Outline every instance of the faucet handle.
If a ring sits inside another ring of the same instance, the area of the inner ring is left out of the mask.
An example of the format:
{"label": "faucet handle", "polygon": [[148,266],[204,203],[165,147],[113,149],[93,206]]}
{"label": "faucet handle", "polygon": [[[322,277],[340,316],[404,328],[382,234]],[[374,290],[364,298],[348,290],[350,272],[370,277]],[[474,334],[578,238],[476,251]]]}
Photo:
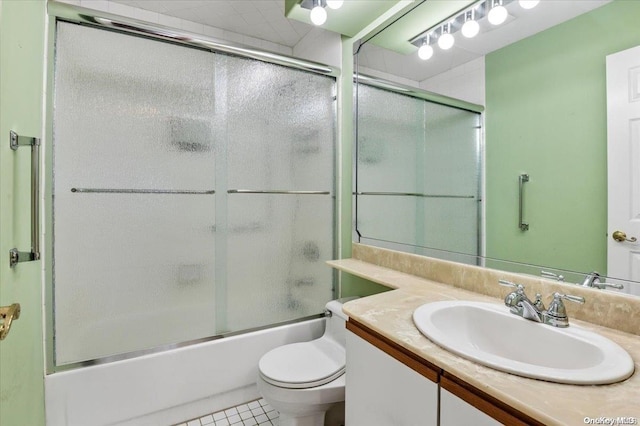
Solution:
{"label": "faucet handle", "polygon": [[583,297],[563,294],[557,292],[553,294],[553,299],[549,306],[549,309],[545,313],[547,323],[557,327],[568,327],[569,323],[564,304],[562,299],[582,304],[586,302]]}
{"label": "faucet handle", "polygon": [[553,279],[560,282],[564,282],[565,279],[563,275],[559,275],[552,272],[541,270],[540,274],[544,277]]}
{"label": "faucet handle", "polygon": [[623,284],[615,283],[608,283],[604,282],[600,284],[604,286],[605,287],[609,287],[617,289],[624,289],[624,285]]}
{"label": "faucet handle", "polygon": [[514,283],[510,281],[500,279],[498,282],[501,286],[511,287],[516,288],[516,291],[520,293],[520,292],[524,292],[524,286],[521,284]]}
{"label": "faucet handle", "polygon": [[579,296],[575,296],[566,294],[554,293],[554,301],[557,295],[560,299],[563,299],[568,300],[577,303],[582,304],[586,303],[584,297]]}
{"label": "faucet handle", "polygon": [[611,283],[605,282],[599,281],[601,282],[594,283],[594,286],[600,289],[604,289],[608,287],[618,289],[624,289],[624,285],[617,283]]}

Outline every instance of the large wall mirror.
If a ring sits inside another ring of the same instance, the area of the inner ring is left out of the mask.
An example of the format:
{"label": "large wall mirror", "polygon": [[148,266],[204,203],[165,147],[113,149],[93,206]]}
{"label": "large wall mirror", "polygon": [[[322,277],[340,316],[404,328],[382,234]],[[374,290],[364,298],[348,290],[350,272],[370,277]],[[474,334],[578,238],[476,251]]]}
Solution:
{"label": "large wall mirror", "polygon": [[[356,83],[355,238],[358,242],[535,275],[561,275],[567,283],[582,283],[594,270],[600,273],[604,289],[640,295],[640,61],[640,2],[624,0],[459,1],[419,1],[408,13],[362,40],[355,55]],[[495,2],[507,9],[503,23],[489,23],[489,14]],[[477,21],[477,35],[468,39],[462,32],[465,22]]]}

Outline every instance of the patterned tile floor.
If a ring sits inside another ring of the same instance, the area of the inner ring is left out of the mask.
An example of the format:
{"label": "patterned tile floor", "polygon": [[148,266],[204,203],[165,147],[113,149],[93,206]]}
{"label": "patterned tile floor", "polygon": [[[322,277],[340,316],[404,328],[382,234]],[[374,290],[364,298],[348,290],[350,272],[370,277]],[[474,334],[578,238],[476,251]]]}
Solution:
{"label": "patterned tile floor", "polygon": [[279,413],[272,408],[263,398],[258,400],[251,401],[241,405],[217,412],[179,424],[178,426],[251,426],[255,425],[266,426],[279,426]]}

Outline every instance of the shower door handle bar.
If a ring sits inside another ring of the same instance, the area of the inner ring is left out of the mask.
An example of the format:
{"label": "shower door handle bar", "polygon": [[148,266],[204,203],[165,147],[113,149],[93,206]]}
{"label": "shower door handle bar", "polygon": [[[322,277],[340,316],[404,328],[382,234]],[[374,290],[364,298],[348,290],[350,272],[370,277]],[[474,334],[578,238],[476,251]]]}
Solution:
{"label": "shower door handle bar", "polygon": [[106,193],[129,194],[187,194],[204,195],[215,194],[215,190],[166,190],[156,189],[158,190],[150,189],[110,189],[88,188],[77,188],[73,187],[70,192],[77,193]]}
{"label": "shower door handle bar", "polygon": [[10,133],[10,148],[15,151],[21,146],[31,146],[31,206],[31,252],[25,252],[20,251],[16,248],[10,249],[10,267],[14,267],[17,263],[40,260],[40,241],[39,218],[40,200],[39,193],[40,171],[40,138],[22,136],[11,130]]}
{"label": "shower door handle bar", "polygon": [[519,229],[522,231],[527,231],[529,228],[529,224],[524,222],[523,215],[524,183],[529,181],[529,174],[520,174],[519,177]]}
{"label": "shower door handle bar", "polygon": [[331,191],[315,191],[293,190],[260,190],[238,189],[231,189],[226,192],[232,194],[282,194],[305,195],[329,195]]}
{"label": "shower door handle bar", "polygon": [[473,199],[476,197],[473,195],[458,195],[436,194],[413,193],[407,192],[354,192],[353,195],[373,195],[396,196],[411,196],[429,198],[445,198],[468,199]]}

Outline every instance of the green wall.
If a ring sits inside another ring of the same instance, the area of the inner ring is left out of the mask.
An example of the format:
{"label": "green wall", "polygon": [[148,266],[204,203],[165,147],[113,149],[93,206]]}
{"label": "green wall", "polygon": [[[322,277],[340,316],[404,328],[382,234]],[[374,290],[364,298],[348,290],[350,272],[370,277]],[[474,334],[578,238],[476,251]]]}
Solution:
{"label": "green wall", "polygon": [[21,303],[21,317],[13,323],[9,335],[0,344],[0,426],[44,425],[44,365],[42,327],[42,308],[41,261],[21,263],[10,269],[8,261],[8,251],[14,247],[27,252],[30,248],[30,148],[23,147],[14,152],[9,147],[9,131],[13,130],[22,135],[40,137],[42,130],[42,119],[45,24],[46,7],[44,0],[30,1],[0,0],[0,305],[4,306],[13,303]]}
{"label": "green wall", "polygon": [[[640,1],[618,0],[607,5],[492,53],[486,56],[486,238],[487,256],[578,271],[596,270],[606,274],[607,214],[607,156],[605,56],[640,44]],[[531,181],[525,184],[525,221],[530,223],[529,231],[521,232],[518,227],[518,175],[527,172]]]}

